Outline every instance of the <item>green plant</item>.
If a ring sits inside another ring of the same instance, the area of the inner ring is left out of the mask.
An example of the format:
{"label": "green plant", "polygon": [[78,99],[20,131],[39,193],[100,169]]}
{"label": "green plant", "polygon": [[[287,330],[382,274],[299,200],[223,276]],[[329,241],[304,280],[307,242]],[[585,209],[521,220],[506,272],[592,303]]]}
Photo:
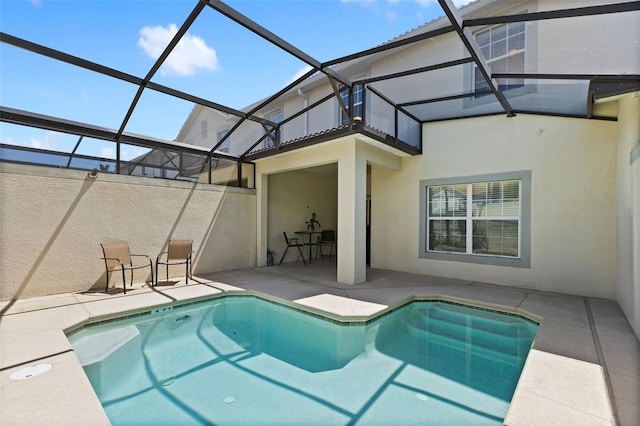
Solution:
{"label": "green plant", "polygon": [[312,230],[314,229],[316,224],[317,224],[318,227],[321,227],[321,225],[317,220],[317,216],[315,212],[313,212],[310,219],[304,223],[308,224],[307,225],[307,229]]}

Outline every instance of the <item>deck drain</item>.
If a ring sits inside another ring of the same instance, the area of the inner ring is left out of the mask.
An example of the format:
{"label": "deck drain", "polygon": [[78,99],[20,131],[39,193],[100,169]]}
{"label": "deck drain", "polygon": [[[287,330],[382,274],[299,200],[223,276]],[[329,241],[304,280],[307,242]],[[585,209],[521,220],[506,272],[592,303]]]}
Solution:
{"label": "deck drain", "polygon": [[179,317],[178,317],[173,320],[174,323],[177,323],[185,321],[190,319],[191,318],[190,315],[183,315]]}
{"label": "deck drain", "polygon": [[44,373],[48,371],[52,368],[52,364],[39,364],[27,367],[16,371],[9,376],[9,379],[14,381],[28,379],[39,375]]}
{"label": "deck drain", "polygon": [[224,398],[224,403],[226,404],[230,404],[234,402],[235,402],[236,398],[232,396],[231,396]]}
{"label": "deck drain", "polygon": [[416,398],[420,401],[427,402],[429,401],[429,397],[426,395],[419,393],[417,395],[416,393]]}
{"label": "deck drain", "polygon": [[172,376],[158,381],[158,384],[163,387],[169,386],[173,384],[176,380],[176,377]]}

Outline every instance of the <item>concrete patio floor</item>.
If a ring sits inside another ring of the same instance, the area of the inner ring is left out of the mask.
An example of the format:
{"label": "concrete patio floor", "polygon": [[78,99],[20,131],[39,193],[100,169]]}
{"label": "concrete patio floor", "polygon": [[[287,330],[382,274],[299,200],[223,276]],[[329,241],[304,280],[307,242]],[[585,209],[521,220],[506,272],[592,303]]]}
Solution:
{"label": "concrete patio floor", "polygon": [[[108,293],[92,291],[19,300],[0,304],[0,425],[68,424],[101,425],[109,422],[64,333],[88,323],[149,311],[155,307],[206,299],[228,293],[258,293],[337,318],[358,320],[415,298],[440,298],[524,314],[540,322],[540,327],[514,395],[505,423],[511,425],[640,425],[640,344],[617,303],[608,300],[506,287],[483,283],[373,269],[367,270],[367,283],[352,286],[336,283],[335,263],[325,262],[304,266],[298,262],[279,266],[228,271],[197,277],[195,282],[170,281],[151,288],[144,284],[137,284],[125,294],[117,287]],[[17,381],[9,378],[13,373],[37,364],[52,364],[52,369],[40,375]]]}

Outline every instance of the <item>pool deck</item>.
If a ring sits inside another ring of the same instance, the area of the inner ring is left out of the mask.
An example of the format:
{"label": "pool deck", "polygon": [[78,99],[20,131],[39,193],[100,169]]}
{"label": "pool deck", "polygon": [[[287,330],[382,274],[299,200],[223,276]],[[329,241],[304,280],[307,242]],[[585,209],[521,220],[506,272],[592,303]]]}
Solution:
{"label": "pool deck", "polygon": [[[126,295],[117,287],[108,293],[92,291],[19,300],[0,304],[0,425],[41,425],[62,424],[105,425],[109,422],[64,333],[87,323],[148,311],[152,308],[205,299],[228,293],[257,293],[336,318],[359,320],[412,299],[440,298],[523,314],[540,322],[540,327],[514,395],[505,423],[509,425],[640,425],[640,344],[617,303],[608,300],[500,286],[489,284],[375,269],[368,269],[366,283],[354,286],[340,284],[335,281],[335,265],[325,262],[305,267],[297,262],[279,266],[228,271],[197,277],[195,282],[169,281],[152,288],[138,283]],[[12,374],[37,364],[52,364],[52,368],[43,374],[22,380],[10,380]]]}

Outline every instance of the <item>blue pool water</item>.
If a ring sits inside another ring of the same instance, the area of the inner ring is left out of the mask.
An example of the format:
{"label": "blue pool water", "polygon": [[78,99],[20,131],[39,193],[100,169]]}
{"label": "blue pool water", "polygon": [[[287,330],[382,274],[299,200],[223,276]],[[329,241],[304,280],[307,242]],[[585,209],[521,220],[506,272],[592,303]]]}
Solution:
{"label": "blue pool water", "polygon": [[366,324],[342,325],[255,297],[227,297],[152,314],[84,328],[70,335],[69,339],[111,422],[115,425],[142,424],[167,425],[208,424],[225,425],[250,424],[387,425],[391,424],[484,425],[501,424],[538,326],[525,319],[443,302],[413,302]]}

